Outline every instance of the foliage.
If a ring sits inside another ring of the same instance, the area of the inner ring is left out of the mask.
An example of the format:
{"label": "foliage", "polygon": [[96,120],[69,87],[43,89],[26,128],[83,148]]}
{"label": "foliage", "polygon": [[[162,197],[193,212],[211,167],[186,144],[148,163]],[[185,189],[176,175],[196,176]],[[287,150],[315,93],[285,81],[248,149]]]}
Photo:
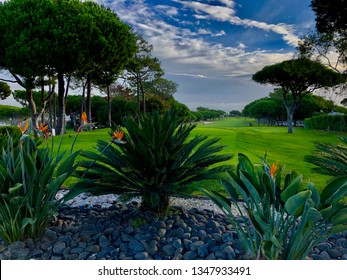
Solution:
{"label": "foliage", "polygon": [[197,110],[197,112],[203,116],[203,120],[211,120],[218,119],[225,116],[227,114],[224,111],[220,110],[211,109],[203,107],[198,107]]}
{"label": "foliage", "polygon": [[193,190],[187,186],[194,182],[218,178],[219,174],[229,168],[228,166],[212,166],[215,164],[223,162],[231,158],[230,156],[217,154],[222,150],[224,146],[215,145],[219,139],[207,139],[207,136],[196,136],[189,140],[190,133],[196,126],[184,124],[175,113],[168,111],[163,116],[156,112],[152,114],[140,114],[135,117],[128,117],[125,122],[125,142],[121,139],[123,134],[118,131],[112,134],[115,142],[122,144],[112,145],[112,142],[98,141],[97,149],[100,153],[88,152],[81,152],[87,160],[79,163],[83,169],[78,172],[81,179],[71,190],[68,197],[84,192],[89,192],[96,195],[108,193],[122,194],[124,198],[141,197],[142,202],[141,208],[159,213],[165,213],[170,206],[170,195],[184,195],[191,194]]}
{"label": "foliage", "polygon": [[304,123],[306,129],[313,129],[331,131],[347,132],[347,115],[323,115],[319,116],[315,116],[311,118],[305,119]]}
{"label": "foliage", "polygon": [[[337,178],[324,187],[320,193],[311,182],[303,187],[303,176],[295,172],[287,174],[282,184],[283,167],[278,167],[275,163],[270,168],[265,159],[261,165],[253,165],[244,154],[239,154],[239,161],[236,172],[230,173],[229,179],[221,181],[230,199],[216,191],[204,190],[207,195],[217,204],[230,219],[237,232],[246,252],[250,258],[265,259],[305,259],[313,247],[333,233],[341,232],[347,229],[346,207],[347,203],[347,176]],[[236,214],[232,209],[231,205],[236,209]]]}
{"label": "foliage", "polygon": [[7,98],[7,97],[11,95],[12,92],[10,86],[6,83],[0,81],[0,101],[1,99],[3,100]]}
{"label": "foliage", "polygon": [[78,152],[72,153],[63,159],[65,153],[60,153],[58,148],[57,156],[53,156],[50,147],[39,147],[40,142],[36,142],[29,137],[25,137],[21,143],[15,145],[9,136],[7,145],[3,150],[0,160],[0,236],[9,243],[29,237],[36,237],[42,234],[51,217],[56,211],[62,200],[55,200],[55,198],[57,192],[64,182],[74,171],[76,167],[74,162]]}
{"label": "foliage", "polygon": [[317,150],[315,151],[314,155],[305,156],[305,160],[317,166],[314,170],[319,173],[325,174],[333,176],[338,176],[347,175],[347,138],[342,136],[341,135],[340,139],[344,144],[337,145],[328,143],[317,143],[316,146]]}
{"label": "foliage", "polygon": [[8,137],[10,137],[13,139],[14,145],[17,145],[18,142],[22,134],[22,133],[19,127],[15,126],[7,126],[5,127],[0,127],[0,151],[2,151],[2,148],[6,146],[8,141]]}
{"label": "foliage", "polygon": [[20,118],[26,116],[27,114],[26,110],[24,110],[21,108],[13,106],[3,105],[0,104],[0,119],[9,119]]}
{"label": "foliage", "polygon": [[300,105],[303,97],[313,90],[324,87],[331,87],[341,83],[345,80],[344,76],[330,69],[318,62],[305,58],[299,58],[297,59],[287,60],[273,65],[267,66],[253,75],[252,79],[256,82],[262,84],[270,84],[281,87],[282,91],[283,99],[284,104],[287,110],[288,133],[292,133],[292,125],[293,115]]}
{"label": "foliage", "polygon": [[[58,81],[58,119],[55,133],[59,134],[64,131],[65,101],[68,86],[65,82],[65,78],[69,78],[74,73],[82,72],[86,75],[98,69],[106,71],[120,70],[129,57],[133,55],[136,49],[135,40],[129,26],[121,22],[117,16],[111,10],[90,1],[71,0],[67,1],[53,0],[11,0],[0,4],[0,65],[11,72],[19,83],[21,76],[25,78],[20,84],[27,90],[28,99],[32,112],[33,124],[36,113],[31,91],[36,87],[39,80],[44,76],[50,77],[54,76]],[[107,66],[108,61],[112,63],[112,68]]]}

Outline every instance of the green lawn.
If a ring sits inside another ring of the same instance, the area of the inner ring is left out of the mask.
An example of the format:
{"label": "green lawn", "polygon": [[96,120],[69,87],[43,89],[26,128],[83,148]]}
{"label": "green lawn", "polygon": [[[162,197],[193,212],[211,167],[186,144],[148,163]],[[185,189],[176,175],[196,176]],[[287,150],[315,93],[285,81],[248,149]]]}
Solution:
{"label": "green lawn", "polygon": [[[305,180],[311,180],[317,187],[324,186],[329,177],[312,173],[312,165],[303,160],[304,156],[311,154],[314,150],[314,142],[318,141],[322,142],[339,143],[338,137],[342,133],[337,133],[308,130],[301,128],[294,128],[294,134],[287,134],[287,127],[275,127],[257,126],[253,120],[254,126],[249,126],[250,121],[243,118],[225,118],[225,119],[209,123],[200,123],[192,132],[193,136],[198,134],[207,135],[210,137],[221,137],[220,144],[227,146],[223,152],[234,156],[230,163],[235,166],[237,163],[237,153],[244,153],[250,158],[253,163],[259,163],[266,151],[269,164],[275,162],[286,166],[286,171],[296,170],[304,175]],[[77,138],[74,149],[94,150],[97,140],[102,139],[108,141],[110,137],[106,128],[100,130],[80,133]],[[63,138],[61,150],[69,150],[75,138],[75,132],[68,132]],[[55,148],[57,148],[59,141],[59,137],[55,137]]]}

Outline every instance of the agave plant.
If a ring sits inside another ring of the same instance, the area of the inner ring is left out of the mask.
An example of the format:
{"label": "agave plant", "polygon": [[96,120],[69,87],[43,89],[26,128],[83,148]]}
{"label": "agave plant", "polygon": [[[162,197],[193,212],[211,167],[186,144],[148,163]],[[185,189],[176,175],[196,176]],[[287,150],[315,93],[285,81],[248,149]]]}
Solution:
{"label": "agave plant", "polygon": [[[283,167],[278,167],[274,164],[270,169],[265,160],[261,165],[253,165],[244,154],[239,154],[239,161],[236,172],[230,173],[229,179],[221,181],[229,197],[212,190],[203,190],[224,212],[230,219],[235,228],[247,254],[250,258],[259,259],[304,259],[313,247],[330,235],[347,229],[347,176],[337,178],[332,181],[319,192],[312,183],[303,184],[303,176],[296,172],[288,173],[282,182]],[[236,214],[232,209],[237,208]],[[231,205],[237,206],[232,208]]]}
{"label": "agave plant", "polygon": [[0,236],[9,243],[29,237],[37,237],[42,233],[52,216],[56,211],[62,201],[54,199],[57,192],[64,182],[74,171],[76,167],[74,162],[78,152],[73,153],[64,158],[64,153],[58,153],[54,157],[49,146],[39,147],[40,142],[35,141],[28,136],[22,139],[21,143],[13,144],[12,138],[8,136],[8,141],[7,145],[3,150],[0,159]]}
{"label": "agave plant", "polygon": [[216,144],[219,139],[215,138],[209,139],[205,136],[197,136],[189,138],[191,132],[195,126],[186,124],[178,118],[176,113],[167,111],[163,116],[156,112],[152,114],[140,114],[135,117],[129,117],[125,122],[126,133],[120,130],[111,133],[113,141],[98,141],[97,146],[98,153],[92,152],[81,152],[87,160],[80,163],[83,170],[77,170],[82,179],[72,188],[66,198],[70,198],[81,192],[87,192],[97,195],[110,193],[119,194],[126,198],[140,197],[142,209],[160,213],[165,213],[169,209],[171,195],[184,195],[191,194],[193,190],[190,183],[219,178],[219,174],[226,171],[230,166],[214,166],[227,160],[232,156],[218,154],[224,147]]}
{"label": "agave plant", "polygon": [[320,143],[316,144],[317,150],[314,155],[305,156],[306,161],[313,164],[317,166],[314,170],[319,173],[328,175],[335,176],[347,175],[347,137],[342,137],[338,138],[344,143],[343,144],[337,145],[324,143]]}

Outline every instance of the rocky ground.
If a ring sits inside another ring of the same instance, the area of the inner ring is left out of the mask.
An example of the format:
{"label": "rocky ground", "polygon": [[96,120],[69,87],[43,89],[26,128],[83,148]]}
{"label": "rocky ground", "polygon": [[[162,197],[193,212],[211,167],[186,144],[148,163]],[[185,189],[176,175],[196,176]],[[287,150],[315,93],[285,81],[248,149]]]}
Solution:
{"label": "rocky ground", "polygon": [[[246,258],[239,240],[230,223],[209,200],[197,199],[174,199],[171,213],[163,217],[159,217],[149,212],[139,212],[137,200],[127,204],[117,202],[117,196],[90,197],[82,195],[61,206],[57,216],[46,230],[42,239],[18,241],[8,245],[0,241],[0,259],[13,259],[88,260],[107,259],[118,260],[166,260],[170,259],[183,260],[194,260],[199,259],[214,260],[218,259],[229,260]],[[335,235],[317,246],[310,254],[309,258],[317,260],[324,259],[347,259],[347,232]]]}

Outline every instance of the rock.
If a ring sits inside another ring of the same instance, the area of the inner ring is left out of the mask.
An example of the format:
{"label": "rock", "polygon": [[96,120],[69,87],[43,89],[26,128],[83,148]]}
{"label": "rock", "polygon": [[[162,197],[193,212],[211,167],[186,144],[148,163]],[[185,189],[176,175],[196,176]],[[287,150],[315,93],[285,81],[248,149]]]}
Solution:
{"label": "rock", "polygon": [[146,260],[150,259],[148,253],[146,252],[142,252],[135,254],[134,259],[137,260]]}
{"label": "rock", "polygon": [[199,230],[198,233],[198,237],[202,240],[204,241],[207,237],[207,232],[204,230]]}
{"label": "rock", "polygon": [[99,239],[99,244],[101,248],[108,247],[110,245],[110,241],[103,235],[101,235]]}
{"label": "rock", "polygon": [[233,248],[230,246],[228,246],[224,248],[223,251],[225,253],[226,253],[228,261],[229,260],[235,260],[236,255]]}
{"label": "rock", "polygon": [[132,239],[129,244],[129,249],[135,251],[143,251],[145,249],[142,243],[135,239]]}
{"label": "rock", "polygon": [[312,254],[311,256],[313,260],[324,260],[324,257],[318,254]]}
{"label": "rock", "polygon": [[182,258],[184,259],[182,260],[195,260],[197,256],[197,253],[194,251],[189,251],[185,253]]}
{"label": "rock", "polygon": [[184,247],[188,250],[190,250],[192,242],[192,241],[188,239],[184,239],[183,241]]}
{"label": "rock", "polygon": [[98,245],[91,245],[86,247],[86,252],[93,253],[91,254],[98,253],[100,250],[100,246]]}
{"label": "rock", "polygon": [[202,241],[196,241],[192,243],[190,247],[190,250],[193,251],[197,250],[200,246],[204,245],[204,242]]}
{"label": "rock", "polygon": [[329,254],[325,251],[322,251],[320,254],[321,257],[325,260],[330,260],[331,258]]}
{"label": "rock", "polygon": [[200,246],[199,245],[197,252],[198,256],[201,257],[205,257],[210,253],[208,249],[208,244],[204,244]]}
{"label": "rock", "polygon": [[336,249],[330,249],[327,251],[330,256],[330,257],[335,259],[339,258],[343,256],[343,253],[341,249],[341,251]]}
{"label": "rock", "polygon": [[225,242],[230,242],[234,240],[233,235],[234,234],[230,231],[223,233],[222,236],[222,240]]}
{"label": "rock", "polygon": [[153,240],[152,240],[148,246],[145,247],[147,248],[145,248],[147,252],[151,255],[153,255],[157,254],[158,250],[157,243],[158,245],[157,241]]}
{"label": "rock", "polygon": [[176,239],[173,243],[173,245],[176,249],[184,247],[183,246],[181,239]]}
{"label": "rock", "polygon": [[172,245],[171,244],[163,246],[162,250],[165,255],[167,256],[171,256],[173,255],[175,251],[175,247]]}
{"label": "rock", "polygon": [[316,247],[321,251],[328,251],[330,249],[330,245],[329,247],[326,243],[320,243],[319,245],[318,243]]}
{"label": "rock", "polygon": [[129,242],[133,240],[133,237],[130,235],[123,233],[121,235],[121,240],[124,242]]}
{"label": "rock", "polygon": [[166,232],[166,229],[164,228],[159,228],[157,231],[158,236],[161,237],[165,236]]}
{"label": "rock", "polygon": [[61,255],[66,247],[66,244],[63,242],[57,242],[53,247],[53,253],[57,255]]}

